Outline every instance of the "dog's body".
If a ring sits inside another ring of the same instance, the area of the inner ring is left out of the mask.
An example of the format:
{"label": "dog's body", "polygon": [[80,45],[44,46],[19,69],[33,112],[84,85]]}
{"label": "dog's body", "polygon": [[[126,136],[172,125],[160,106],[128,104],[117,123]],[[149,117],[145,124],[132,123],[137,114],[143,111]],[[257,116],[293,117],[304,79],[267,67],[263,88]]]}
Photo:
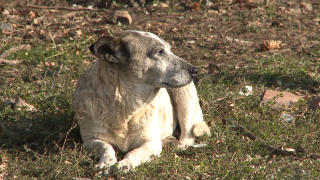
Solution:
{"label": "dog's body", "polygon": [[193,144],[195,136],[200,136],[205,132],[210,135],[209,127],[204,123],[195,88],[191,78],[196,75],[198,69],[171,53],[169,45],[152,33],[136,31],[124,31],[114,36],[105,36],[98,39],[89,49],[99,58],[89,70],[82,75],[75,90],[73,103],[85,149],[89,151],[95,151],[100,155],[99,167],[110,166],[114,165],[117,161],[114,149],[127,153],[123,160],[119,161],[118,167],[124,170],[132,168],[149,159],[151,155],[159,155],[162,149],[161,140],[172,135],[178,123],[181,130],[180,147]]}

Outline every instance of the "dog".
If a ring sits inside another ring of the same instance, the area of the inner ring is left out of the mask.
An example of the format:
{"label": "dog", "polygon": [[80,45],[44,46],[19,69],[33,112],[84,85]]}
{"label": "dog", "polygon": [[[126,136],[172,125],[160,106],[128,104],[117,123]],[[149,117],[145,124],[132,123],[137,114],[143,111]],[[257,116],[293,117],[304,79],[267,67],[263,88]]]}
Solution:
{"label": "dog", "polygon": [[[160,155],[162,148],[162,140],[170,137],[179,126],[181,133],[178,147],[183,148],[193,144],[196,137],[206,134],[210,136],[210,129],[204,121],[193,79],[197,75],[198,69],[172,53],[169,44],[154,34],[147,32],[130,30],[121,32],[113,36],[102,36],[88,48],[98,58],[93,64],[80,78],[74,92],[73,106],[75,111],[75,117],[80,127],[81,136],[86,150],[97,154],[99,158],[98,167],[115,167],[123,171],[127,171],[133,169],[140,164],[149,160],[151,155]],[[122,160],[118,162],[116,156],[116,150],[127,153]]]}

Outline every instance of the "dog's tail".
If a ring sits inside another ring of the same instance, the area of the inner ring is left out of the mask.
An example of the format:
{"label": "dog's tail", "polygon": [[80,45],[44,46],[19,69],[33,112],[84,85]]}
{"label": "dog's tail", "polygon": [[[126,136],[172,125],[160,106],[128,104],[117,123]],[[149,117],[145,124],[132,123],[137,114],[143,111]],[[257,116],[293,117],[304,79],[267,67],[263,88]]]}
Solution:
{"label": "dog's tail", "polygon": [[199,137],[204,135],[205,133],[209,136],[211,136],[210,128],[208,126],[204,121],[199,121],[195,123],[193,129],[193,134],[195,137]]}

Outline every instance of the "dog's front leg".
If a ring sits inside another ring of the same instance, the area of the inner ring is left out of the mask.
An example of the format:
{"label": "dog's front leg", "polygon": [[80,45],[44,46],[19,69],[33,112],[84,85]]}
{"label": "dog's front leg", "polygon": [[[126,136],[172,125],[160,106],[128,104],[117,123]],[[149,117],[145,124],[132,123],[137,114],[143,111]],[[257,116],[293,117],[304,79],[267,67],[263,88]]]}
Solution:
{"label": "dog's front leg", "polygon": [[117,168],[125,172],[135,168],[137,166],[149,160],[151,155],[160,155],[162,149],[162,145],[161,141],[157,142],[148,142],[143,144],[143,145],[138,148],[134,149],[126,154],[123,160],[119,161]]}
{"label": "dog's front leg", "polygon": [[89,152],[93,152],[98,155],[99,159],[99,163],[98,166],[99,168],[108,167],[114,165],[117,161],[115,153],[115,151],[111,145],[101,140],[97,139],[93,139],[89,140],[88,139],[85,143],[84,141],[84,148]]}
{"label": "dog's front leg", "polygon": [[194,125],[198,122],[204,121],[203,120],[203,118],[201,109],[198,100],[196,89],[194,84],[193,82],[183,87],[171,89],[167,89],[170,96],[172,100],[173,107],[177,114],[178,119],[180,126],[181,132],[180,139],[180,143],[179,147],[184,148],[188,145],[192,145],[194,142],[195,136],[192,131],[193,131]]}

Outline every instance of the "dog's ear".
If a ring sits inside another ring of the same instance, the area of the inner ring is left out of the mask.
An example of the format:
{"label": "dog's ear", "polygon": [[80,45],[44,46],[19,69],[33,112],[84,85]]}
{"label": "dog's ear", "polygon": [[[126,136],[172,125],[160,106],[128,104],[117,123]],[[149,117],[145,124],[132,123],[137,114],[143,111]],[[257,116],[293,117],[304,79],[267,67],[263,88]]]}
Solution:
{"label": "dog's ear", "polygon": [[89,47],[89,50],[96,56],[102,59],[112,63],[119,63],[127,59],[128,57],[128,51],[127,51],[125,46],[124,46],[121,38],[114,36],[102,36],[93,44]]}

